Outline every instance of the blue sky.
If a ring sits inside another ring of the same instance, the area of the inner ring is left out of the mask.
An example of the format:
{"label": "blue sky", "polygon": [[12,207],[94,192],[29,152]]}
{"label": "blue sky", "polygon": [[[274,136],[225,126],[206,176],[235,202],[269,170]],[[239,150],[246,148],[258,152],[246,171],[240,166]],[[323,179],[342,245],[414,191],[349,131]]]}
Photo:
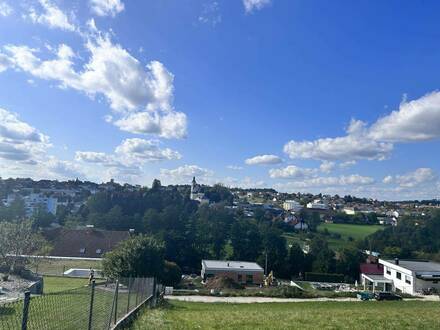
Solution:
{"label": "blue sky", "polygon": [[166,183],[188,183],[194,174],[203,183],[221,182],[229,186],[256,187],[273,187],[281,191],[352,194],[383,199],[434,198],[440,197],[439,171],[440,103],[440,58],[438,2],[370,1],[221,0],[85,0],[81,1],[41,0],[0,0],[0,177],[78,178],[101,182],[114,178],[118,181],[147,185],[156,177]]}

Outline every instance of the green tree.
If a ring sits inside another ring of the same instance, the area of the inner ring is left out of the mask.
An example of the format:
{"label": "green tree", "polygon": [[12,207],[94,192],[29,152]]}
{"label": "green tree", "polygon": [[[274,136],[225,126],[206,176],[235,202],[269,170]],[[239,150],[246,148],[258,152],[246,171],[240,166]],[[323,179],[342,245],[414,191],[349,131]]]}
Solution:
{"label": "green tree", "polygon": [[294,243],[290,246],[289,251],[288,257],[287,259],[287,263],[288,271],[291,276],[298,276],[300,272],[303,273],[304,271],[305,262],[304,257],[304,253],[298,243]]}
{"label": "green tree", "polygon": [[164,270],[164,248],[163,243],[152,237],[141,235],[123,241],[112,251],[104,255],[103,264],[103,271],[105,275],[111,278],[132,277],[147,277],[151,276],[160,278]]}

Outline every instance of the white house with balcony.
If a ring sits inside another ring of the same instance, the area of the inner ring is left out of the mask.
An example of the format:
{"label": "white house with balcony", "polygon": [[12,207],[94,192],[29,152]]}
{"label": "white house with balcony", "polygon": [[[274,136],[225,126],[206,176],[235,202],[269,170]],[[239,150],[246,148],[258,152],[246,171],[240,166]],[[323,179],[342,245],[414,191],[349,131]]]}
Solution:
{"label": "white house with balcony", "polygon": [[412,295],[421,293],[425,290],[432,288],[440,291],[440,263],[429,261],[423,261],[401,260],[397,259],[393,260],[385,260],[379,259],[379,263],[383,265],[384,269],[384,274],[379,280],[383,283],[387,283],[387,289]]}

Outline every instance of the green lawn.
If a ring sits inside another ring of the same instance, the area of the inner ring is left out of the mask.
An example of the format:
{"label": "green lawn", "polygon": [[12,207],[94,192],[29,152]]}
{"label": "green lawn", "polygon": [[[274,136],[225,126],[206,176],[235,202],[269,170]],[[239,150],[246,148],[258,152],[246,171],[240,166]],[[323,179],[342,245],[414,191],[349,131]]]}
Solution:
{"label": "green lawn", "polygon": [[34,259],[34,261],[30,264],[29,268],[33,271],[45,275],[51,275],[62,276],[64,271],[68,270],[72,268],[78,268],[87,269],[91,268],[96,269],[101,269],[101,261],[89,260],[80,260],[58,259]]}
{"label": "green lawn", "polygon": [[82,287],[88,284],[88,279],[80,278],[59,277],[55,276],[44,276],[44,294],[58,292],[72,289]]}
{"label": "green lawn", "polygon": [[239,304],[209,303],[196,303],[172,301],[165,307],[152,310],[144,309],[131,326],[130,330],[151,329],[381,329],[440,329],[440,307],[438,302],[419,302],[415,301],[385,302],[315,302],[281,303]]}
{"label": "green lawn", "polygon": [[325,228],[331,233],[337,233],[341,235],[341,238],[346,240],[348,237],[352,237],[353,239],[358,240],[363,239],[369,235],[379,230],[383,230],[384,227],[379,225],[365,225],[345,224],[341,224],[323,223],[318,226],[318,231],[324,231]]}

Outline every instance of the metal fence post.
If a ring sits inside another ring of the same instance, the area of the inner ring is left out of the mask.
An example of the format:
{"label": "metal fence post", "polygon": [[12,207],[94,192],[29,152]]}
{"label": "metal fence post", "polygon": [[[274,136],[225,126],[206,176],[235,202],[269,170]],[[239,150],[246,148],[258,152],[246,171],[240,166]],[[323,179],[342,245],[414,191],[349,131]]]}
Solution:
{"label": "metal fence post", "polygon": [[156,279],[154,276],[153,281],[153,294],[152,303],[153,307],[156,307],[156,288],[157,282],[156,284]]}
{"label": "metal fence post", "polygon": [[26,291],[24,294],[24,302],[23,309],[22,322],[21,329],[23,330],[27,330],[28,315],[29,311],[30,297],[30,291]]}
{"label": "metal fence post", "polygon": [[131,285],[131,279],[132,281],[131,276],[128,281],[128,293],[127,306],[127,310],[126,312],[128,313],[130,309],[130,301]]}
{"label": "metal fence post", "polygon": [[118,287],[118,281],[116,281],[116,285],[112,301],[112,305],[108,321],[108,325],[107,329],[110,329],[112,322],[113,316],[114,318],[115,305],[117,295]]}
{"label": "metal fence post", "polygon": [[134,306],[138,306],[139,290],[139,278],[136,278],[136,305]]}
{"label": "metal fence post", "polygon": [[95,280],[92,280],[91,287],[91,295],[90,302],[89,315],[88,326],[88,330],[92,330],[92,324],[93,306],[94,301],[95,285]]}
{"label": "metal fence post", "polygon": [[117,320],[118,301],[119,285],[119,280],[116,281],[115,296],[115,301],[114,318],[114,324],[116,324]]}

